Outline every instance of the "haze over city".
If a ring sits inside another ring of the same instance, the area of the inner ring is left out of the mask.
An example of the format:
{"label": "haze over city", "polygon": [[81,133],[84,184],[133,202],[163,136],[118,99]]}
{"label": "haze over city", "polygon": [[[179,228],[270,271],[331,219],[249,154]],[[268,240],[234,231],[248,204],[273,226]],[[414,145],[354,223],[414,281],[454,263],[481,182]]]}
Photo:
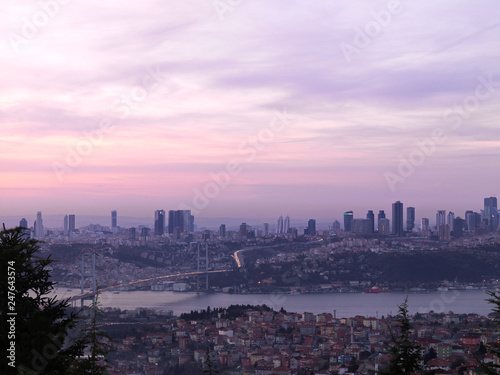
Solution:
{"label": "haze over city", "polygon": [[[460,214],[482,208],[482,199],[498,193],[500,75],[498,49],[500,4],[494,0],[479,4],[469,1],[418,2],[400,1],[341,2],[319,1],[242,1],[220,8],[213,2],[193,1],[99,2],[91,0],[84,3],[69,2],[45,9],[36,3],[5,2],[0,18],[2,99],[0,103],[1,151],[0,217],[32,215],[41,210],[46,215],[107,215],[116,208],[122,216],[151,217],[156,209],[192,209],[197,217],[277,218],[281,214],[297,218],[340,219],[343,212],[352,209],[359,218],[369,210],[389,209],[396,200],[417,208],[417,217],[433,217],[439,208]],[[199,192],[208,203],[195,204]]]}

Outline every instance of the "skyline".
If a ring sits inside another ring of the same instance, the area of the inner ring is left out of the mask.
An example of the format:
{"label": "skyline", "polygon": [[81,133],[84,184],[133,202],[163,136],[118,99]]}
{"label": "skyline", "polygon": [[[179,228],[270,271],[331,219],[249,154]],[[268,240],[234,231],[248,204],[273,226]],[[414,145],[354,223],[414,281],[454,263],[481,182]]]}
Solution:
{"label": "skyline", "polygon": [[[196,218],[226,217],[271,218],[288,215],[292,218],[341,218],[344,211],[353,210],[356,217],[364,217],[367,210],[391,212],[391,204],[397,201],[416,208],[416,218],[433,218],[438,208],[461,215],[467,210],[480,210],[483,197],[495,196],[500,185],[498,113],[500,102],[500,76],[498,2],[443,1],[437,4],[396,1],[351,2],[329,1],[240,1],[226,9],[214,8],[213,3],[190,0],[168,2],[88,1],[84,4],[49,0],[26,5],[8,0],[0,17],[0,56],[5,66],[0,75],[3,87],[0,103],[0,177],[0,218],[42,211],[46,215],[108,215],[113,210],[124,216],[151,217],[156,209],[191,209]],[[204,195],[206,204],[192,203],[199,194]]]}

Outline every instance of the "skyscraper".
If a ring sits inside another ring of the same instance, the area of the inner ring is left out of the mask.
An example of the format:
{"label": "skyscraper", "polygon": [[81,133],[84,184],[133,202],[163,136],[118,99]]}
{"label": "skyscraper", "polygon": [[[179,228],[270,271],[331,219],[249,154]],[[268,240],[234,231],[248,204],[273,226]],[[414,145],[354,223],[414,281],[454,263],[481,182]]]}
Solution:
{"label": "skyscraper", "polygon": [[284,226],[283,217],[280,215],[279,219],[278,217],[276,233],[279,234],[283,233]]}
{"label": "skyscraper", "polygon": [[28,223],[26,219],[24,218],[23,217],[20,221],[19,226],[22,228],[24,228],[22,232],[23,232],[23,238],[28,239],[30,238],[30,231],[28,228]]}
{"label": "skyscraper", "polygon": [[403,205],[404,204],[399,201],[398,201],[392,204],[392,233],[398,237],[402,237],[403,235]]}
{"label": "skyscraper", "polygon": [[269,223],[264,223],[264,236],[270,235],[269,234]]}
{"label": "skyscraper", "polygon": [[490,197],[488,198],[484,198],[484,217],[487,221],[488,229],[490,231],[497,231],[499,224],[499,217],[497,205],[497,197]]}
{"label": "skyscraper", "polygon": [[290,217],[287,215],[284,221],[284,224],[283,233],[288,233],[288,232],[290,228]]}
{"label": "skyscraper", "polygon": [[386,218],[380,218],[378,221],[378,231],[380,235],[390,235],[391,232],[390,227],[390,220]]}
{"label": "skyscraper", "polygon": [[226,236],[226,226],[225,224],[221,224],[219,230],[219,235],[221,238],[225,238]]}
{"label": "skyscraper", "polygon": [[68,214],[68,227],[69,233],[75,232],[76,226],[76,217],[74,214],[70,214],[69,216]]}
{"label": "skyscraper", "polygon": [[154,230],[154,235],[159,236],[160,236],[164,234],[165,222],[165,211],[163,210],[157,210],[156,212],[155,210]]}
{"label": "skyscraper", "polygon": [[386,217],[384,210],[379,210],[379,212],[377,216],[377,229],[380,231],[378,227],[378,222],[379,224],[380,219],[385,219]]}
{"label": "skyscraper", "polygon": [[308,235],[316,235],[316,220],[314,219],[309,219],[308,222],[307,230],[306,230]]}
{"label": "skyscraper", "polygon": [[344,231],[347,232],[351,232],[352,228],[353,212],[354,211],[348,211],[344,213]]}
{"label": "skyscraper", "polygon": [[173,235],[175,228],[178,228],[179,232],[194,232],[194,216],[192,215],[190,210],[170,210],[168,218],[168,233]]}
{"label": "skyscraper", "polygon": [[69,235],[69,222],[68,215],[65,215],[64,218],[64,235],[67,236]]}
{"label": "skyscraper", "polygon": [[41,212],[37,212],[37,217],[35,223],[35,237],[38,238],[42,238],[45,236],[45,232],[43,223],[42,214]]}
{"label": "skyscraper", "polygon": [[421,228],[422,232],[428,232],[429,230],[429,219],[427,218],[422,218],[421,221]]}
{"label": "skyscraper", "polygon": [[455,216],[454,212],[452,212],[450,211],[447,216],[447,223],[451,229],[452,228],[453,228]]}
{"label": "skyscraper", "polygon": [[368,210],[366,218],[370,221],[369,229],[369,233],[373,233],[375,232],[374,219],[374,214],[372,210]]}
{"label": "skyscraper", "polygon": [[441,226],[446,224],[446,211],[444,210],[438,210],[436,216],[436,227],[438,231]]}
{"label": "skyscraper", "polygon": [[412,232],[415,227],[415,208],[413,207],[407,207],[407,218],[406,225],[407,231]]}
{"label": "skyscraper", "polygon": [[115,210],[111,211],[111,228],[112,230],[116,228],[117,226],[117,212],[118,211]]}

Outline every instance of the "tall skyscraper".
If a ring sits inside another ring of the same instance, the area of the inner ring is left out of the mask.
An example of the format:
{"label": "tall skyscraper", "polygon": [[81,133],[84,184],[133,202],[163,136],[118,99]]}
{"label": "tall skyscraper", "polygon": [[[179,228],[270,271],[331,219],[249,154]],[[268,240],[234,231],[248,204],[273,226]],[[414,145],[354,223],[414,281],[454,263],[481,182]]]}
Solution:
{"label": "tall skyscraper", "polygon": [[248,226],[244,221],[240,226],[239,231],[239,235],[240,239],[246,239],[248,236],[249,227]]}
{"label": "tall skyscraper", "polygon": [[316,235],[316,220],[314,219],[309,219],[308,222],[307,230],[306,230],[308,235]]}
{"label": "tall skyscraper", "polygon": [[76,226],[76,217],[74,214],[70,214],[69,216],[68,214],[68,227],[69,233],[75,232]]}
{"label": "tall skyscraper", "polygon": [[427,218],[422,218],[421,221],[421,228],[422,232],[428,232],[429,230],[429,219]]}
{"label": "tall skyscraper", "polygon": [[69,222],[68,215],[65,215],[64,218],[64,236],[68,236],[69,234]]}
{"label": "tall skyscraper", "polygon": [[279,234],[283,233],[284,228],[284,224],[283,217],[280,215],[279,219],[278,217],[276,233]]}
{"label": "tall skyscraper", "polygon": [[499,217],[497,205],[497,197],[490,197],[488,198],[484,198],[484,217],[487,221],[488,229],[490,231],[497,231],[499,224]]}
{"label": "tall skyscraper", "polygon": [[436,227],[438,231],[441,226],[446,224],[446,211],[444,210],[438,210],[436,216]]}
{"label": "tall skyscraper", "polygon": [[42,214],[41,212],[37,212],[37,217],[35,223],[35,237],[38,238],[43,238],[45,235],[45,231],[43,223]]}
{"label": "tall skyscraper", "polygon": [[155,210],[154,230],[154,235],[159,236],[163,235],[164,234],[165,224],[165,211],[163,210],[157,210],[156,212]]}
{"label": "tall skyscraper", "polygon": [[452,234],[454,238],[458,238],[462,237],[463,233],[464,220],[459,217],[456,218],[455,219],[454,217]]}
{"label": "tall skyscraper", "polygon": [[407,207],[407,216],[406,227],[407,231],[412,232],[415,227],[415,208],[413,207]]}
{"label": "tall skyscraper", "polygon": [[269,223],[264,223],[264,236],[270,235],[269,234]]}
{"label": "tall skyscraper", "polygon": [[341,226],[340,222],[337,220],[336,219],[333,223],[332,230],[334,233],[338,233],[340,232]]}
{"label": "tall skyscraper", "polygon": [[194,232],[194,216],[192,215],[190,210],[170,210],[168,218],[168,234],[173,234],[176,227],[179,232],[190,232],[188,233]]}
{"label": "tall skyscraper", "polygon": [[284,221],[284,224],[283,233],[288,233],[288,232],[290,228],[290,217],[287,215]]}
{"label": "tall skyscraper", "polygon": [[374,218],[374,214],[372,210],[369,210],[366,217],[369,221],[370,222],[369,227],[369,233],[373,233],[375,232],[375,228],[374,224],[375,222]]}
{"label": "tall skyscraper", "polygon": [[378,223],[380,219],[385,219],[386,217],[384,210],[379,210],[379,212],[377,216],[377,228],[379,231],[378,227]]}
{"label": "tall skyscraper", "polygon": [[225,238],[226,236],[226,226],[225,224],[221,224],[219,230],[219,235],[221,238]]}
{"label": "tall skyscraper", "polygon": [[131,240],[135,241],[136,237],[136,228],[134,227],[130,228],[129,229],[129,240]]}
{"label": "tall skyscraper", "polygon": [[19,227],[24,228],[22,231],[23,233],[22,237],[26,239],[29,239],[30,237],[30,231],[28,227],[28,223],[26,219],[24,218],[23,218],[20,220]]}
{"label": "tall skyscraper", "polygon": [[447,223],[451,229],[452,228],[453,228],[455,216],[454,212],[452,212],[450,211],[447,216]]}
{"label": "tall skyscraper", "polygon": [[370,220],[371,219],[353,219],[352,224],[352,233],[361,234],[368,234],[373,233],[371,230],[372,224]]}
{"label": "tall skyscraper", "polygon": [[390,235],[391,231],[390,226],[390,220],[386,218],[380,218],[378,221],[378,231],[380,235]]}
{"label": "tall skyscraper", "polygon": [[111,211],[111,228],[112,230],[116,228],[117,226],[117,212],[118,211],[115,210]]}
{"label": "tall skyscraper", "polygon": [[344,213],[344,231],[347,232],[351,232],[352,230],[353,211],[348,211]]}
{"label": "tall skyscraper", "polygon": [[402,237],[403,235],[403,205],[404,204],[399,201],[398,201],[392,204],[392,233],[398,237]]}

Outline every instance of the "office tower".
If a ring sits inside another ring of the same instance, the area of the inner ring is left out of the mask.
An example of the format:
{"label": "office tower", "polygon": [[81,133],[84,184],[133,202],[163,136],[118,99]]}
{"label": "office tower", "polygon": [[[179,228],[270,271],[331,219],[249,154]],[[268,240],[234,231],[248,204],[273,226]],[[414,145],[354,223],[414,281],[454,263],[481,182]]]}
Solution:
{"label": "office tower", "polygon": [[466,211],[465,217],[465,225],[468,232],[474,232],[479,228],[481,220],[481,215],[478,213],[471,211]]}
{"label": "office tower", "polygon": [[154,235],[156,236],[160,236],[164,234],[165,222],[165,211],[163,210],[157,210],[156,212],[155,210],[154,230]]}
{"label": "office tower", "polygon": [[408,232],[412,232],[415,227],[415,208],[413,207],[407,207],[407,215],[406,228]]}
{"label": "office tower", "polygon": [[447,224],[451,227],[449,228],[453,228],[453,227],[455,216],[454,212],[452,212],[450,211],[447,216]]}
{"label": "office tower", "polygon": [[284,221],[284,224],[283,233],[288,233],[290,228],[290,217],[287,215]]}
{"label": "office tower", "polygon": [[475,216],[473,211],[469,210],[468,209],[465,213],[465,230],[471,232],[474,230],[469,227],[469,223],[471,216]]}
{"label": "office tower", "polygon": [[352,233],[361,234],[368,234],[373,233],[372,230],[372,223],[370,219],[353,219],[352,224]]}
{"label": "office tower", "polygon": [[30,235],[30,231],[28,228],[28,223],[26,219],[24,218],[22,218],[19,223],[19,227],[24,229],[22,231],[23,233],[22,237],[25,239],[29,239],[31,234]]}
{"label": "office tower", "polygon": [[45,232],[43,223],[42,214],[41,212],[37,212],[37,217],[35,223],[35,237],[38,238],[42,238],[45,236]]}
{"label": "office tower", "polygon": [[146,240],[149,235],[149,231],[150,229],[146,227],[142,227],[141,230],[141,238],[144,240]]}
{"label": "office tower", "polygon": [[111,228],[112,230],[116,228],[117,226],[117,212],[118,211],[115,210],[111,211]]}
{"label": "office tower", "polygon": [[226,236],[226,226],[225,224],[221,224],[219,230],[219,235],[221,238],[225,238]]}
{"label": "office tower", "polygon": [[316,235],[316,220],[314,219],[309,219],[308,222],[306,232],[306,234],[311,235]]}
{"label": "office tower", "polygon": [[351,232],[352,228],[353,212],[354,211],[348,211],[344,213],[344,231],[347,232]]}
{"label": "office tower", "polygon": [[264,223],[264,236],[270,235],[269,234],[269,223]]}
{"label": "office tower", "polygon": [[64,236],[68,236],[69,234],[69,222],[68,215],[65,215],[64,218]]}
{"label": "office tower", "polygon": [[438,229],[438,238],[440,241],[445,240],[450,240],[450,226],[447,224],[442,224],[444,225],[440,225]]}
{"label": "office tower", "polygon": [[19,226],[22,228],[28,228],[28,224],[26,219],[24,218],[23,217],[20,221]]}
{"label": "office tower", "polygon": [[245,222],[241,224],[239,230],[239,237],[242,239],[246,239],[248,235],[248,230],[249,230],[248,226]]}
{"label": "office tower", "polygon": [[436,216],[436,227],[439,231],[439,227],[446,224],[446,211],[444,210],[438,210]]}
{"label": "office tower", "polygon": [[74,214],[70,214],[69,216],[68,214],[68,229],[69,233],[75,232],[76,224],[76,218]]}
{"label": "office tower", "polygon": [[392,233],[398,237],[402,237],[403,235],[403,204],[399,201],[398,201],[392,204]]}
{"label": "office tower", "polygon": [[370,221],[370,226],[369,233],[373,233],[375,232],[374,221],[374,214],[372,210],[368,210],[366,218]]}
{"label": "office tower", "polygon": [[279,219],[278,217],[276,233],[279,234],[283,233],[284,226],[283,217],[280,215]]}
{"label": "office tower", "polygon": [[194,232],[194,216],[192,215],[190,210],[170,210],[168,218],[168,233],[173,235],[175,228],[179,228],[179,232],[190,232],[190,233]]}
{"label": "office tower", "polygon": [[452,234],[454,238],[458,238],[462,237],[463,233],[464,220],[459,217],[456,218],[455,219],[454,217]]}
{"label": "office tower", "polygon": [[497,206],[497,197],[490,197],[488,198],[484,198],[484,217],[487,221],[488,231],[497,231],[499,224],[499,216]]}
{"label": "office tower", "polygon": [[135,240],[136,238],[136,228],[134,227],[130,228],[129,229],[129,240]]}
{"label": "office tower", "polygon": [[378,231],[380,235],[390,235],[391,231],[390,226],[390,220],[386,218],[382,218],[378,220]]}
{"label": "office tower", "polygon": [[422,218],[421,221],[421,228],[422,232],[428,232],[429,230],[429,219],[427,218]]}
{"label": "office tower", "polygon": [[341,225],[339,221],[337,220],[335,220],[334,224],[333,222],[332,231],[335,233],[339,233],[341,228]]}

